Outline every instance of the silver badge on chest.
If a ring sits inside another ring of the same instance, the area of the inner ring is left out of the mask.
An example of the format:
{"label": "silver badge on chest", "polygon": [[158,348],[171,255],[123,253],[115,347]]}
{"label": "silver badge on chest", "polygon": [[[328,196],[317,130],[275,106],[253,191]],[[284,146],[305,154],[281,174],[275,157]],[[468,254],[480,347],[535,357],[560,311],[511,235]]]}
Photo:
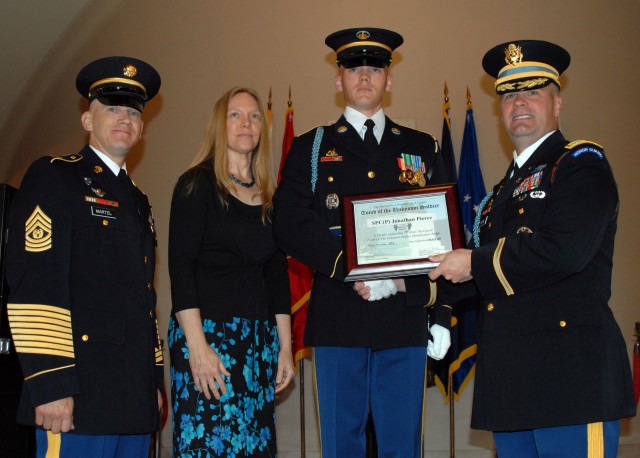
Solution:
{"label": "silver badge on chest", "polygon": [[335,209],[339,207],[339,198],[337,194],[335,193],[330,193],[332,194],[328,194],[325,200],[326,206],[329,209]]}

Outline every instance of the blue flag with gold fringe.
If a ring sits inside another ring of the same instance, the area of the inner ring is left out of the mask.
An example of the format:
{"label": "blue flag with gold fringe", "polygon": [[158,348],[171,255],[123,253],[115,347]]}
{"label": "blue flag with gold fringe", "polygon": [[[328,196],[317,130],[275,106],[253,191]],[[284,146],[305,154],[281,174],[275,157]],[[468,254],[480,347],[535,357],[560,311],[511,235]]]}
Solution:
{"label": "blue flag with gold fringe", "polygon": [[459,175],[458,184],[458,191],[460,200],[462,217],[466,238],[468,243],[472,240],[473,228],[476,212],[480,203],[486,194],[484,183],[479,163],[478,151],[473,112],[469,91],[467,89],[467,108],[465,125],[461,150]]}

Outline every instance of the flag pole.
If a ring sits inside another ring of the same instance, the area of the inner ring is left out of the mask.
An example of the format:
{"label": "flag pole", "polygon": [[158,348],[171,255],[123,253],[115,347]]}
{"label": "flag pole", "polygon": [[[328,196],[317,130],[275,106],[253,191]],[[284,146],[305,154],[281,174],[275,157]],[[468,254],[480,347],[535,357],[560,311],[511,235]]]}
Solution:
{"label": "flag pole", "polygon": [[453,378],[451,373],[449,373],[448,380],[449,403],[450,429],[450,458],[455,458],[455,410],[454,406],[453,383]]}
{"label": "flag pole", "polygon": [[301,358],[298,362],[298,366],[300,389],[300,420],[301,454],[301,458],[305,458],[306,454],[305,447],[305,402],[304,369],[304,358]]}

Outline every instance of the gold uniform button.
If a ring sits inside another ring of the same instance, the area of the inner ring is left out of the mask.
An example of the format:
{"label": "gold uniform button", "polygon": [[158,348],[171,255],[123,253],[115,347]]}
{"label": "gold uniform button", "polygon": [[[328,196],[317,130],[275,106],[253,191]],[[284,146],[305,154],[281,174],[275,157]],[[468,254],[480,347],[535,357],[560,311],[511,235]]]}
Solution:
{"label": "gold uniform button", "polygon": [[152,319],[153,317],[153,312],[151,309],[149,312],[149,315]]}
{"label": "gold uniform button", "polygon": [[331,176],[330,176],[327,178],[328,182],[333,182],[334,180],[335,179]]}
{"label": "gold uniform button", "polygon": [[562,320],[559,323],[560,327],[562,328],[566,327],[567,324],[566,321]]}
{"label": "gold uniform button", "polygon": [[495,304],[491,303],[487,305],[487,311],[492,312],[494,309],[494,305]]}
{"label": "gold uniform button", "polygon": [[83,334],[81,338],[82,338],[82,341],[87,342],[89,340],[89,336],[87,334]]}
{"label": "gold uniform button", "polygon": [[146,256],[144,256],[144,264],[147,264],[148,262],[148,257]]}
{"label": "gold uniform button", "polygon": [[367,175],[368,175],[368,177],[372,179],[375,178],[376,175],[374,171],[369,171]]}
{"label": "gold uniform button", "polygon": [[107,226],[109,225],[109,221],[107,220],[103,220],[102,222],[103,226]]}
{"label": "gold uniform button", "polygon": [[524,208],[520,208],[518,211],[519,214],[523,214],[525,212]]}
{"label": "gold uniform button", "polygon": [[150,289],[151,289],[152,285],[151,282],[148,282],[147,284],[147,288]]}

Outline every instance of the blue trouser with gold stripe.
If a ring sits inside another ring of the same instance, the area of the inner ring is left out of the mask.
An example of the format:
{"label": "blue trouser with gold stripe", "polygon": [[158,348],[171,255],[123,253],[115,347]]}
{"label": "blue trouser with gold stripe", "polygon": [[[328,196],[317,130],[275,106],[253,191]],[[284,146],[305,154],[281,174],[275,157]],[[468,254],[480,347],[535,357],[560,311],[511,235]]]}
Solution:
{"label": "blue trouser with gold stripe", "polygon": [[54,433],[40,429],[36,429],[36,458],[149,458],[150,435],[82,435],[67,433]]}
{"label": "blue trouser with gold stripe", "polygon": [[581,458],[594,457],[615,458],[617,454],[620,428],[619,420],[581,425],[576,425],[510,432],[494,432],[494,439],[499,458]]}
{"label": "blue trouser with gold stripe", "polygon": [[417,458],[421,457],[426,365],[426,347],[399,348],[375,351],[365,347],[314,347],[315,382],[320,422],[321,450],[323,458],[361,458],[365,456],[366,446],[365,429],[370,410],[375,427],[379,458]]}

